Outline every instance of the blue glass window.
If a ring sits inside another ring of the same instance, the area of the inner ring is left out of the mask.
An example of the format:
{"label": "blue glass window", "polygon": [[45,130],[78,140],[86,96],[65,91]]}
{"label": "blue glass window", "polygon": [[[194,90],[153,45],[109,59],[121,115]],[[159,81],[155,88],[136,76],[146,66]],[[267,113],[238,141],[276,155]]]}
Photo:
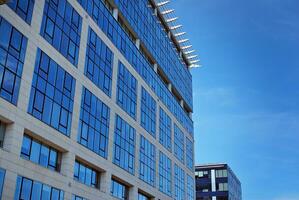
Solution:
{"label": "blue glass window", "polygon": [[146,90],[142,87],[141,106],[141,126],[149,133],[154,137],[155,137],[156,131],[156,102]]}
{"label": "blue glass window", "polygon": [[[102,30],[111,40],[113,43],[148,85],[152,90],[175,116],[185,129],[193,136],[193,123],[188,115],[180,105],[176,98],[168,89],[164,82],[158,76],[153,69],[153,68],[148,60],[140,50],[136,46],[129,33],[125,31],[125,28],[118,22],[115,19],[112,15],[111,9],[103,1],[91,0],[77,0],[81,5]],[[129,7],[134,9],[136,5],[135,4],[141,3],[142,5],[145,1],[137,1],[139,2],[132,1],[133,5]],[[183,78],[183,80],[191,78],[191,76]],[[180,69],[185,70],[182,66]],[[170,69],[173,66],[170,64]]]}
{"label": "blue glass window", "polygon": [[151,143],[144,137],[141,134],[140,139],[140,160],[139,169],[140,173],[139,175],[140,179],[144,181],[154,187],[155,187],[155,180],[156,174],[155,176],[156,168],[156,151],[155,146]]}
{"label": "blue glass window", "polygon": [[184,170],[180,168],[180,167],[175,164],[174,167],[174,179],[175,195],[174,194],[175,200],[185,200],[185,174]]}
{"label": "blue glass window", "polygon": [[150,198],[140,193],[138,193],[138,200],[150,200]]}
{"label": "blue glass window", "polygon": [[76,195],[72,195],[72,200],[87,200],[87,199]]}
{"label": "blue glass window", "polygon": [[21,150],[21,157],[22,157],[31,161],[38,164],[53,170],[58,171],[58,151],[48,146],[41,143],[26,135],[24,135]]}
{"label": "blue glass window", "polygon": [[160,106],[159,130],[159,141],[164,147],[170,151],[172,151],[172,131],[171,126],[172,122],[171,119],[161,107]]}
{"label": "blue glass window", "polygon": [[184,133],[180,130],[176,124],[174,124],[174,153],[177,158],[183,163],[184,163]]}
{"label": "blue glass window", "polygon": [[114,156],[113,163],[132,174],[134,174],[135,152],[135,140],[136,136],[135,129],[128,124],[127,122],[117,115],[116,116],[115,126],[114,147]]}
{"label": "blue glass window", "polygon": [[167,33],[162,25],[156,15],[153,15],[153,8],[148,4],[148,0],[115,0],[115,3],[121,13],[129,23],[131,27],[141,40],[147,49],[154,58],[168,78],[186,101],[186,102],[192,109],[192,77],[185,63],[181,61],[179,53],[167,35]]}
{"label": "blue glass window", "polygon": [[82,22],[82,18],[78,13],[71,5],[67,0],[46,0],[44,10],[44,12],[41,29],[41,35],[56,49],[67,59],[74,65],[77,66],[78,62],[81,30]]}
{"label": "blue glass window", "polygon": [[85,75],[96,85],[106,94],[109,96],[111,95],[111,84],[113,64],[113,54],[112,52],[106,45],[96,34],[90,27],[89,29],[89,34],[86,52],[85,67]]}
{"label": "blue glass window", "polygon": [[128,198],[128,191],[127,187],[123,184],[115,180],[112,180],[111,183],[111,195],[121,200],[127,200]]}
{"label": "blue glass window", "polygon": [[63,200],[64,198],[64,192],[61,190],[34,180],[29,179],[24,177],[18,176],[17,180],[17,184],[15,194],[15,200],[27,200],[31,199],[38,200]]}
{"label": "blue glass window", "polygon": [[194,190],[195,192],[194,184],[194,180],[191,176],[187,175],[187,200],[194,200]]}
{"label": "blue glass window", "polygon": [[29,24],[31,23],[32,16],[34,4],[34,0],[12,0],[14,1],[9,1],[9,3],[7,5],[13,10],[24,20]]}
{"label": "blue glass window", "polygon": [[193,165],[194,165],[193,161],[193,157],[194,151],[193,150],[194,146],[192,141],[186,137],[186,164],[188,168],[192,171],[193,171]]}
{"label": "blue glass window", "polygon": [[27,45],[27,38],[24,36],[8,22],[0,16],[0,31],[1,35],[0,40],[0,97],[6,100],[15,105],[17,104],[21,78],[25,56],[26,49]]}
{"label": "blue glass window", "polygon": [[29,105],[28,112],[36,118],[40,120],[54,128],[63,134],[68,136],[70,135],[73,107],[75,88],[75,79],[45,53],[38,49],[36,59],[31,92]]}
{"label": "blue glass window", "polygon": [[4,184],[5,174],[5,170],[1,168],[0,169],[0,200],[2,197],[2,192]]}
{"label": "blue glass window", "polygon": [[169,196],[173,195],[172,194],[172,163],[170,159],[163,153],[160,150],[159,155],[159,190],[165,194]]}
{"label": "blue glass window", "polygon": [[79,127],[78,142],[99,155],[107,159],[108,145],[109,126],[110,118],[110,111],[109,107],[105,104],[88,90],[85,88],[83,88],[81,106],[81,110],[79,123]]}
{"label": "blue glass window", "polygon": [[77,161],[75,162],[74,173],[74,179],[86,185],[97,188],[99,187],[98,181],[99,175],[99,173],[95,170]]}
{"label": "blue glass window", "polygon": [[136,115],[137,95],[137,80],[121,62],[119,62],[118,71],[117,93],[117,104],[124,110],[133,118],[136,119]]}

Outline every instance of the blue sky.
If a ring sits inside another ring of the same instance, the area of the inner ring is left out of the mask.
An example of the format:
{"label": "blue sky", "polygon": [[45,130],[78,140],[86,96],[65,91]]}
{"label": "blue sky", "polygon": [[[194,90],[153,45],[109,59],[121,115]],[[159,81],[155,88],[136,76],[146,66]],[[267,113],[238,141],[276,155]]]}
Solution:
{"label": "blue sky", "polygon": [[199,52],[202,62],[202,68],[192,70],[193,78],[195,135],[196,143],[195,151],[196,163],[227,162],[242,182],[243,200],[299,200],[299,1],[293,0],[173,0],[171,5],[176,9],[176,14],[180,17],[179,22],[183,24],[194,47]]}

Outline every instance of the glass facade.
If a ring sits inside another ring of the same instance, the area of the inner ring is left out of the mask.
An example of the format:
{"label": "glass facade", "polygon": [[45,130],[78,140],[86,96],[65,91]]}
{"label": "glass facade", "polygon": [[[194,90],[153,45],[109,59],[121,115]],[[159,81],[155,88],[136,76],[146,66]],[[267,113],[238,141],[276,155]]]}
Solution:
{"label": "glass facade", "polygon": [[44,184],[40,182],[29,179],[24,177],[18,176],[17,180],[17,184],[15,194],[15,200],[27,200],[31,199],[42,200],[46,199],[57,200],[63,200],[64,198],[64,192],[61,190],[57,188]]}
{"label": "glass facade", "polygon": [[192,177],[189,175],[187,175],[187,200],[194,200],[194,191],[195,193],[194,188],[194,181],[193,177]]}
{"label": "glass facade", "polygon": [[124,120],[120,117],[121,116],[116,115],[115,123],[114,138],[114,154],[113,163],[117,165],[128,172],[132,174],[134,174],[135,166],[134,168],[135,162],[135,141],[136,136],[135,129],[131,126]]}
{"label": "glass facade", "polygon": [[95,187],[93,188],[98,188],[99,186],[98,182],[99,174],[97,171],[85,165],[78,161],[75,162],[74,173],[74,179],[88,186]]}
{"label": "glass facade", "polygon": [[59,170],[58,161],[58,151],[53,148],[52,148],[47,145],[45,145],[38,141],[26,135],[24,135],[21,150],[21,157],[31,161],[47,168],[57,171]]}
{"label": "glass facade", "polygon": [[2,17],[0,15],[0,31],[1,35],[0,40],[0,97],[15,105],[17,105],[22,72],[24,63],[25,55],[27,44],[27,38],[24,36],[14,27]]}
{"label": "glass facade", "polygon": [[117,198],[118,199],[123,200],[127,200],[128,198],[128,194],[127,187],[123,184],[115,180],[112,180],[111,183],[111,195]]}
{"label": "glass facade", "polygon": [[172,42],[170,41],[166,31],[162,26],[159,19],[153,14],[153,9],[149,4],[148,0],[116,0],[115,2],[121,12],[124,16],[129,22],[133,29],[137,34],[140,39],[145,45],[152,55],[156,60],[159,65],[170,80],[182,95],[188,105],[192,108],[192,78],[190,73],[188,70],[186,65],[182,63],[178,52],[174,50],[175,48]]}
{"label": "glass facade", "polygon": [[[26,121],[41,122],[26,126],[22,123],[16,122],[8,116],[3,125],[0,121],[0,147],[6,144],[3,127],[10,131],[11,125],[15,123],[25,131],[18,161],[28,163],[25,159],[44,167],[47,172],[57,174],[48,181],[52,186],[39,182],[29,173],[24,177],[19,173],[14,199],[64,199],[64,191],[68,186],[61,186],[61,181],[56,177],[63,176],[76,180],[71,183],[80,186],[87,185],[93,190],[100,188],[100,178],[108,178],[101,173],[110,171],[103,165],[99,171],[92,159],[101,159],[111,163],[113,168],[111,189],[111,195],[119,199],[128,199],[132,189],[138,190],[138,200],[145,200],[153,198],[163,199],[166,195],[174,200],[193,199],[195,195],[191,191],[194,186],[192,177],[188,175],[193,169],[193,137],[193,123],[189,115],[192,103],[191,75],[175,50],[169,39],[165,37],[165,32],[153,14],[149,0],[117,0],[112,4],[106,0],[79,0],[75,1],[61,0],[46,0],[41,4],[36,0],[16,0],[8,3],[8,7],[0,15],[0,97],[17,106],[22,73],[24,63],[34,66],[34,72],[24,70],[24,84],[31,84],[30,91],[22,91],[20,97],[20,105],[24,105],[22,95],[29,95],[28,107],[15,109],[19,116],[26,116]],[[19,19],[10,23],[25,28],[24,35],[9,23],[12,13]],[[68,196],[74,200],[85,200],[83,193],[74,191],[74,195]],[[150,192],[156,190],[156,193],[150,193],[147,189],[135,184],[136,179],[140,183],[144,182],[151,186]],[[48,125],[47,135],[44,139],[39,130]],[[5,172],[0,171],[0,197]],[[65,173],[65,164],[75,170],[70,175]],[[122,179],[118,172],[126,173],[126,178],[132,176],[132,180]],[[72,152],[73,148],[68,149],[72,144],[79,148],[80,153]],[[70,154],[75,157],[72,161],[64,154]],[[27,39],[30,41],[26,58]],[[30,169],[19,170],[20,165],[17,172],[26,172]],[[39,33],[34,33],[36,27],[40,27]],[[115,7],[120,12],[115,17]],[[180,103],[182,96],[184,101],[184,107]],[[88,159],[81,156],[83,150],[83,155],[88,154]],[[32,45],[38,50],[32,52]],[[78,85],[75,98],[76,80]],[[32,170],[43,169],[38,166]],[[140,38],[140,47],[136,42]],[[80,49],[80,41],[84,47]],[[81,37],[81,31],[86,37]],[[32,83],[26,82],[32,78]],[[104,192],[105,188],[97,191]]]}
{"label": "glass facade", "polygon": [[174,125],[174,153],[177,158],[183,163],[184,163],[184,138],[185,140],[184,134],[175,123]]}
{"label": "glass facade", "polygon": [[159,130],[159,141],[164,147],[170,151],[172,151],[172,130],[171,126],[172,122],[171,119],[161,107],[160,106]]}
{"label": "glass facade", "polygon": [[136,71],[152,90],[175,116],[185,129],[193,136],[193,123],[186,112],[183,109],[172,93],[169,90],[165,84],[158,76],[153,67],[142,53],[136,46],[134,42],[127,32],[125,31],[123,27],[112,15],[112,11],[106,7],[103,1],[91,0],[77,0],[85,10],[97,24],[128,61],[132,65]]}
{"label": "glass facade", "polygon": [[117,104],[127,113],[133,118],[136,119],[136,115],[137,97],[137,80],[121,62],[119,62],[118,69],[117,91]]}
{"label": "glass facade", "polygon": [[149,133],[154,137],[156,137],[156,102],[146,90],[142,87],[141,100],[141,126]]}
{"label": "glass facade", "polygon": [[177,165],[175,163],[174,168],[174,186],[175,190],[174,194],[175,200],[185,200],[185,174],[184,170]]}
{"label": "glass facade", "polygon": [[101,156],[107,159],[108,149],[108,141],[109,129],[110,115],[110,111],[109,107],[88,90],[85,88],[83,88],[81,104],[81,110],[80,114],[79,125],[78,142],[89,149]]}
{"label": "glass facade", "polygon": [[33,10],[35,0],[16,0],[12,1],[9,1],[7,5],[13,10],[17,13],[17,15],[21,17],[26,23],[30,24],[31,22]]}
{"label": "glass facade", "polygon": [[43,17],[40,34],[46,40],[67,59],[74,65],[77,66],[78,62],[81,30],[82,22],[82,18],[78,13],[71,5],[67,0],[46,0],[44,10]]}
{"label": "glass facade", "polygon": [[1,168],[0,169],[0,200],[2,197],[2,192],[4,184],[5,174],[5,170]]}
{"label": "glass facade", "polygon": [[189,140],[187,136],[186,138],[186,164],[188,168],[192,171],[193,171],[194,162],[193,161],[193,157],[194,153],[193,148],[193,143],[190,139]]}
{"label": "glass facade", "polygon": [[96,34],[92,29],[89,29],[88,40],[86,52],[85,65],[85,70],[84,72],[87,77],[98,87],[106,94],[109,96],[111,95],[111,86],[112,72],[113,54],[109,48],[106,45]]}
{"label": "glass facade", "polygon": [[29,104],[28,112],[36,118],[42,121],[67,136],[71,135],[70,134],[71,124],[72,119],[73,105],[75,89],[75,79],[45,53],[38,49],[36,59]]}
{"label": "glass facade", "polygon": [[140,157],[139,168],[140,173],[139,175],[140,179],[144,181],[154,187],[155,187],[155,183],[156,161],[156,149],[154,145],[148,141],[145,137],[141,135],[140,138],[140,150],[139,159]]}
{"label": "glass facade", "polygon": [[159,190],[164,193],[168,195],[168,196],[172,196],[172,162],[165,154],[160,151],[159,154]]}

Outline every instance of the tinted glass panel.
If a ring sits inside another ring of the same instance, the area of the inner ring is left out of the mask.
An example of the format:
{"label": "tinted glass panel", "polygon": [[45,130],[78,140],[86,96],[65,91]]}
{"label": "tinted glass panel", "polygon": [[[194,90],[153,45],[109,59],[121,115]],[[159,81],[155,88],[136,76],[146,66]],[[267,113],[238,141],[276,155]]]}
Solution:
{"label": "tinted glass panel", "polygon": [[110,121],[110,111],[109,107],[105,104],[98,98],[88,90],[85,88],[83,88],[82,98],[81,105],[81,111],[80,116],[79,127],[78,142],[96,153],[105,158],[107,158],[108,148],[109,123]]}
{"label": "tinted glass panel", "polygon": [[71,5],[67,0],[46,0],[44,10],[42,23],[41,30],[41,35],[56,49],[66,58],[74,65],[77,66],[78,62],[78,55],[79,51],[81,30],[82,22],[82,18],[78,13]]}
{"label": "tinted glass panel", "polygon": [[184,134],[178,127],[175,123],[174,125],[174,153],[177,158],[183,163],[184,163],[184,138],[185,140]]}
{"label": "tinted glass panel", "polygon": [[124,110],[133,118],[136,119],[136,115],[137,95],[137,80],[121,62],[119,62],[118,71],[117,93],[117,104]]}
{"label": "tinted glass panel", "polygon": [[156,102],[146,90],[142,87],[141,104],[141,126],[149,133],[153,136],[155,137],[156,133]]}
{"label": "tinted glass panel", "polygon": [[48,185],[46,185],[40,182],[29,179],[24,177],[18,176],[17,181],[17,185],[15,193],[15,200],[43,200],[48,199],[50,200],[50,198],[54,200],[63,200],[64,195],[63,191]]}
{"label": "tinted glass panel", "polygon": [[37,141],[30,137],[26,135],[24,135],[23,140],[21,151],[21,157],[22,157],[45,167],[58,171],[57,157],[58,151],[48,146],[41,143],[42,142]]}
{"label": "tinted glass panel", "polygon": [[[98,187],[98,172],[87,166],[77,161],[76,161],[75,165],[74,174],[74,179],[79,181],[84,184],[93,187]],[[92,174],[95,174],[95,178],[92,178]]]}
{"label": "tinted glass panel", "polygon": [[27,38],[24,36],[8,22],[0,16],[0,31],[1,35],[0,40],[0,97],[6,100],[15,105],[17,104],[21,78],[25,56],[26,49],[27,45]]}
{"label": "tinted glass panel", "polygon": [[194,152],[193,151],[193,146],[194,146],[192,141],[186,137],[186,164],[189,169],[193,171],[193,164],[194,166],[193,160],[193,156]]}
{"label": "tinted glass panel", "polygon": [[116,115],[114,135],[114,154],[113,163],[117,165],[132,174],[134,174],[135,152],[135,129],[128,124],[127,122],[117,115]]}
{"label": "tinted glass panel", "polygon": [[159,190],[169,196],[173,195],[172,194],[172,163],[170,159],[163,153],[160,150],[159,155]]}
{"label": "tinted glass panel", "polygon": [[34,4],[34,0],[14,0],[12,1],[8,1],[8,3],[7,5],[12,9],[24,20],[29,24],[31,23],[32,16]]}
{"label": "tinted glass panel", "polygon": [[96,85],[106,94],[109,96],[111,95],[111,86],[112,70],[112,66],[113,54],[112,52],[106,45],[96,34],[90,27],[89,30],[89,34],[86,52],[85,67],[85,75]]}
{"label": "tinted glass panel", "polygon": [[0,200],[2,196],[2,192],[4,184],[5,174],[5,170],[1,168],[0,169]]}
{"label": "tinted glass panel", "polygon": [[139,172],[140,174],[139,175],[140,179],[151,185],[155,187],[155,181],[156,173],[155,175],[156,169],[156,151],[155,146],[146,139],[141,134],[140,139],[140,154]]}
{"label": "tinted glass panel", "polygon": [[159,125],[159,141],[164,147],[170,151],[172,151],[172,131],[171,126],[172,122],[171,119],[161,107],[160,108]]}
{"label": "tinted glass panel", "polygon": [[75,79],[45,53],[38,49],[37,54],[30,97],[28,112],[36,118],[42,121],[50,126],[54,128],[63,134],[68,136],[70,135],[71,123],[72,119],[73,105],[75,89]]}
{"label": "tinted glass panel", "polygon": [[111,192],[112,196],[113,196],[119,199],[123,200],[127,200],[127,187],[121,183],[117,181],[113,180],[111,182]]}
{"label": "tinted glass panel", "polygon": [[179,167],[175,164],[174,167],[174,182],[175,192],[174,194],[175,200],[185,200],[185,173],[183,169]]}

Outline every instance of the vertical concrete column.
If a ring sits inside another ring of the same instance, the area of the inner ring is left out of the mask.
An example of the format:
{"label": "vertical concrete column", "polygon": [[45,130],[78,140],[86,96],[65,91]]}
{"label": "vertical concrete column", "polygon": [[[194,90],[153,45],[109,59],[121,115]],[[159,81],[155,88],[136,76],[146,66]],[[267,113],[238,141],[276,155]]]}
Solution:
{"label": "vertical concrete column", "polygon": [[[72,152],[67,152],[62,154],[61,165],[61,169],[60,171],[62,175],[66,176],[67,182],[68,187],[69,187],[73,186],[71,185],[73,178],[74,174],[75,156],[75,155],[72,150]],[[65,199],[71,199],[71,188],[68,189],[70,190],[66,190],[64,196]]]}
{"label": "vertical concrete column", "polygon": [[180,100],[180,106],[183,107],[184,107],[184,101],[182,100]]}
{"label": "vertical concrete column", "polygon": [[11,124],[7,124],[6,128],[4,141],[3,145],[3,149],[4,149],[9,152],[14,154],[17,156],[21,155],[20,154],[22,143],[23,134],[24,130],[23,126],[21,126],[17,123],[13,123]]}
{"label": "vertical concrete column", "polygon": [[119,9],[115,8],[113,10],[113,16],[116,20],[117,22],[118,18],[118,10]]}
{"label": "vertical concrete column", "polygon": [[[215,173],[215,169],[212,169],[211,172],[211,180],[212,192],[215,192],[216,190],[216,182]],[[214,200],[214,196],[212,199]],[[216,196],[215,199],[216,200]]]}
{"label": "vertical concrete column", "polygon": [[154,70],[157,74],[158,70],[158,66],[156,62],[154,65]]}
{"label": "vertical concrete column", "polygon": [[137,200],[138,198],[138,187],[134,186],[133,186],[129,188],[129,200]]}
{"label": "vertical concrete column", "polygon": [[73,142],[77,142],[77,139],[79,122],[81,107],[81,103],[83,87],[83,86],[82,80],[84,79],[79,77],[84,77],[84,70],[85,64],[86,50],[88,38],[88,24],[87,19],[83,17],[82,20],[82,25],[80,41],[79,53],[78,64],[78,71],[79,71],[78,75],[79,79],[76,80],[75,92],[74,101],[73,112],[72,119],[72,123],[71,134],[70,136]]}
{"label": "vertical concrete column", "polygon": [[140,39],[136,39],[135,42],[135,46],[138,48],[136,49],[140,49]]}
{"label": "vertical concrete column", "polygon": [[11,172],[13,171],[6,170],[5,175],[5,181],[3,186],[2,197],[3,200],[14,199],[14,198],[16,187],[17,173]]}
{"label": "vertical concrete column", "polygon": [[192,120],[192,112],[189,112],[188,115],[191,120]]}
{"label": "vertical concrete column", "polygon": [[[108,147],[108,153],[107,160],[111,162],[113,162],[113,155],[114,137],[115,118],[116,114],[115,113],[115,108],[111,107],[110,110],[110,119],[109,128]],[[118,58],[116,54],[114,54],[113,63],[112,79],[111,92],[111,100],[112,102],[116,102],[117,94],[117,83],[118,65]]]}
{"label": "vertical concrete column", "polygon": [[168,85],[168,89],[171,93],[172,89],[172,84],[170,82]]}
{"label": "vertical concrete column", "polygon": [[154,15],[157,16],[158,12],[157,8],[155,8],[154,11]]}
{"label": "vertical concrete column", "polygon": [[107,171],[105,173],[104,171],[101,175],[100,180],[100,190],[108,195],[110,194],[111,182],[111,173]]}

